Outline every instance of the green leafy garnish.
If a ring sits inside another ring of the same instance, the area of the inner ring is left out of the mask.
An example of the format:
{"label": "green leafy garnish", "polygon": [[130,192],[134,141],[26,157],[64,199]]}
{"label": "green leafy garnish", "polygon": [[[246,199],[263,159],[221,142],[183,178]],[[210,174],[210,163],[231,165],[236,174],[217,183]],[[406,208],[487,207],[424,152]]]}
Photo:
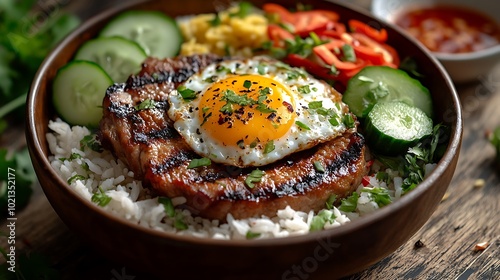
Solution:
{"label": "green leafy garnish", "polygon": [[337,118],[338,117],[332,117],[328,119],[329,123],[333,126],[338,126],[340,123]]}
{"label": "green leafy garnish", "polygon": [[209,26],[211,26],[215,27],[220,25],[221,24],[221,20],[217,12],[214,16],[215,17],[207,22],[211,25]]}
{"label": "green leafy garnish", "polygon": [[336,217],[334,213],[332,211],[323,209],[317,215],[313,217],[310,227],[310,231],[317,231],[323,229],[324,227],[327,222],[332,223],[335,221]]}
{"label": "green leafy garnish", "polygon": [[192,100],[196,98],[196,93],[195,91],[190,89],[183,85],[182,85],[178,87],[177,90],[181,96],[184,100]]}
{"label": "green leafy garnish", "polygon": [[303,123],[304,122],[297,121],[295,122],[297,126],[301,129],[306,130],[310,130],[310,127]]}
{"label": "green leafy garnish", "polygon": [[387,189],[378,187],[373,187],[375,188],[363,188],[362,191],[363,192],[369,193],[374,202],[376,202],[380,208],[381,207],[390,204],[392,201]]}
{"label": "green leafy garnish", "polygon": [[354,128],[355,126],[355,121],[351,114],[350,115],[349,113],[344,115],[343,120],[344,125],[348,128]]}
{"label": "green leafy garnish", "polygon": [[261,170],[257,169],[255,169],[247,176],[245,180],[245,184],[250,188],[254,188],[254,183],[256,183],[261,182],[262,178],[265,174],[265,172]]}
{"label": "green leafy garnish", "polygon": [[238,5],[238,11],[229,15],[231,17],[235,17],[244,18],[250,14],[253,8],[253,6],[251,3],[247,2],[239,2]]}
{"label": "green leafy garnish", "polygon": [[37,1],[31,0],[1,0],[0,5],[0,50],[0,98],[1,102],[0,109],[0,133],[8,127],[5,117],[13,115],[22,116],[27,93],[32,80],[42,61],[57,43],[72,30],[79,25],[79,19],[75,16],[66,13],[58,6],[63,2],[55,2],[48,11],[41,6],[36,8]]}
{"label": "green leafy garnish", "polygon": [[0,170],[3,170],[0,173],[0,217],[7,213],[6,212],[8,208],[8,181],[13,179],[15,176],[15,190],[16,210],[23,208],[27,205],[33,192],[32,187],[33,182],[37,179],[32,165],[27,147],[23,149],[14,153],[12,157],[9,156],[7,149],[0,149]]}
{"label": "green leafy garnish", "polygon": [[247,231],[246,235],[246,239],[253,239],[257,238],[261,236],[261,233],[256,233],[251,231]]}
{"label": "green leafy garnish", "polygon": [[91,200],[91,201],[95,203],[99,206],[103,207],[107,205],[112,199],[111,197],[106,194],[104,190],[100,187],[98,187],[98,191],[92,195]]}
{"label": "green leafy garnish", "polygon": [[334,205],[335,200],[336,202],[337,195],[333,194],[332,195],[331,194],[325,203],[326,208],[329,209],[333,209]]}
{"label": "green leafy garnish", "polygon": [[488,137],[490,142],[494,147],[496,150],[496,159],[500,164],[500,127],[497,127]]}
{"label": "green leafy garnish", "polygon": [[344,56],[344,60],[350,62],[355,62],[356,60],[356,56],[354,50],[352,46],[348,44],[344,44],[342,47],[343,54]]}
{"label": "green leafy garnish", "polygon": [[264,148],[264,149],[263,153],[266,154],[270,153],[270,152],[274,151],[275,147],[274,142],[275,141],[271,140],[267,142]]}
{"label": "green leafy garnish", "polygon": [[302,94],[307,94],[311,93],[311,89],[309,85],[306,85],[298,87],[298,92]]}
{"label": "green leafy garnish", "polygon": [[184,222],[181,215],[177,215],[175,218],[174,223],[174,227],[179,230],[186,230],[188,229],[188,225]]}
{"label": "green leafy garnish", "polygon": [[210,166],[211,164],[211,160],[208,158],[203,157],[203,158],[196,159],[192,159],[189,164],[187,168],[190,169],[192,169],[204,166]]}
{"label": "green leafy garnish", "polygon": [[168,217],[174,217],[175,215],[175,210],[172,202],[170,198],[166,197],[158,197],[158,202],[162,204],[164,206],[165,212],[166,213]]}
{"label": "green leafy garnish", "polygon": [[314,165],[315,170],[318,172],[324,173],[325,171],[325,169],[320,161],[314,161],[313,165]]}
{"label": "green leafy garnish", "polygon": [[154,100],[150,99],[146,99],[139,104],[134,107],[137,111],[150,109],[154,109],[156,105],[156,102]]}
{"label": "green leafy garnish", "polygon": [[248,89],[251,87],[252,83],[250,80],[245,80],[243,84],[244,87]]}
{"label": "green leafy garnish", "polygon": [[257,68],[259,74],[262,75],[266,74],[267,73],[266,70],[266,65],[262,64],[259,64]]}
{"label": "green leafy garnish", "polygon": [[74,175],[67,180],[67,183],[70,184],[71,184],[77,180],[83,180],[87,179],[86,177],[82,175],[77,174],[75,175]]}
{"label": "green leafy garnish", "polygon": [[344,212],[353,212],[356,210],[358,201],[359,195],[357,192],[353,192],[350,196],[341,200],[341,204],[339,208],[338,209]]}
{"label": "green leafy garnish", "polygon": [[322,108],[322,101],[313,101],[308,103],[308,108],[311,109],[317,109]]}
{"label": "green leafy garnish", "polygon": [[95,135],[91,134],[83,137],[81,141],[80,139],[80,149],[83,151],[85,147],[87,147],[96,152],[97,152],[101,153],[103,150],[100,143],[96,140]]}

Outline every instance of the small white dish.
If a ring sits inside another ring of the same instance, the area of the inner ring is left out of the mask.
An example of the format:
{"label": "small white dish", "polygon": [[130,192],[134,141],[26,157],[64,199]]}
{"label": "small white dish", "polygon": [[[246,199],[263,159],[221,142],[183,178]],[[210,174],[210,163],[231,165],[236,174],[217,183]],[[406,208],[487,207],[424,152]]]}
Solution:
{"label": "small white dish", "polygon": [[[500,43],[496,46],[477,51],[466,53],[453,54],[433,52],[432,53],[442,64],[445,68],[454,82],[459,83],[469,82],[477,80],[484,76],[489,74],[494,67],[500,64]],[[393,23],[398,15],[404,10],[419,7],[426,7],[434,5],[447,5],[457,7],[469,7],[473,10],[484,14],[488,16],[498,24],[500,25],[500,2],[488,0],[394,0],[372,0],[371,12],[377,17],[389,23]]]}

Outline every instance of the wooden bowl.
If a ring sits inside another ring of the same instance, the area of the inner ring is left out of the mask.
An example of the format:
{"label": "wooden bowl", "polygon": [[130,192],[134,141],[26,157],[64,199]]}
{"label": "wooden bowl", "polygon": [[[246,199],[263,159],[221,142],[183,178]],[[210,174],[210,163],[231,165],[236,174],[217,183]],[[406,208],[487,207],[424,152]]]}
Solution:
{"label": "wooden bowl", "polygon": [[[214,11],[211,1],[184,0],[180,5],[167,0],[154,0],[112,9],[100,14],[86,22],[64,40],[46,59],[39,70],[33,83],[27,102],[27,139],[33,163],[41,185],[49,201],[62,220],[76,233],[112,260],[161,277],[172,275],[189,278],[197,276],[212,278],[261,278],[304,279],[310,276],[333,279],[348,275],[365,269],[393,252],[410,238],[429,218],[438,205],[452,178],[458,158],[462,131],[462,119],[459,102],[451,81],[444,70],[429,53],[402,34],[364,12],[338,4],[316,0],[307,2],[317,8],[330,9],[338,11],[343,20],[354,18],[366,22],[373,22],[385,27],[389,33],[389,43],[400,52],[401,57],[410,56],[416,59],[425,77],[424,83],[433,94],[436,120],[451,126],[451,135],[446,152],[437,167],[423,183],[399,200],[369,215],[337,228],[311,233],[306,235],[277,239],[224,241],[181,236],[148,229],[116,217],[81,197],[62,180],[51,167],[48,159],[49,151],[46,136],[49,120],[56,118],[51,102],[52,82],[57,70],[71,60],[75,52],[82,43],[95,36],[109,20],[120,12],[133,9],[160,10],[172,16],[195,14]],[[267,1],[255,0],[255,5],[260,6]],[[277,0],[279,4],[287,5],[287,1]]]}

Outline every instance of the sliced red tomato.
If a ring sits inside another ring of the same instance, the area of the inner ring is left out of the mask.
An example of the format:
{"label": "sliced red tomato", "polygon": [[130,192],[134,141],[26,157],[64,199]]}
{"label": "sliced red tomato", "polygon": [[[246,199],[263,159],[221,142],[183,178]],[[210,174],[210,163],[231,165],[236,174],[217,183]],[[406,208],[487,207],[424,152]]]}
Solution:
{"label": "sliced red tomato", "polygon": [[348,24],[351,30],[351,32],[358,32],[363,34],[380,43],[382,43],[386,42],[388,37],[387,32],[386,30],[382,28],[383,29],[378,30],[370,26],[369,25],[357,20],[352,19],[348,21]]}
{"label": "sliced red tomato", "polygon": [[334,40],[330,42],[322,45],[317,46],[313,48],[313,52],[319,57],[328,65],[333,65],[339,70],[352,70],[359,69],[365,65],[364,60],[357,59],[356,62],[342,61],[338,58],[337,53],[339,53],[342,46],[345,45],[345,42],[338,40]]}
{"label": "sliced red tomato", "polygon": [[273,43],[273,46],[278,47],[283,47],[284,45],[284,41],[288,39],[290,40],[294,40],[294,35],[290,33],[290,32],[279,26],[274,24],[270,24],[269,26],[268,24],[268,36]]}
{"label": "sliced red tomato", "polygon": [[276,14],[279,16],[280,20],[285,22],[292,23],[294,20],[292,13],[287,10],[287,9],[280,5],[272,3],[265,3],[262,8],[266,13],[271,14]]}

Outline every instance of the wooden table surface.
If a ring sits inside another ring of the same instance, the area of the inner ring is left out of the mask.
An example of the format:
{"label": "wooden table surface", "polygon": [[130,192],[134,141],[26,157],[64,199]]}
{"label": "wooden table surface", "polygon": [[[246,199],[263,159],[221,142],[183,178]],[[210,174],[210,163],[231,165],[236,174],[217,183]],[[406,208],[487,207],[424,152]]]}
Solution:
{"label": "wooden table surface", "polygon": [[[463,143],[458,166],[445,198],[431,218],[410,240],[395,252],[367,270],[346,278],[350,280],[361,279],[500,279],[500,170],[494,163],[495,151],[485,138],[485,132],[500,125],[500,64],[495,71],[479,78],[478,83],[456,86],[462,102],[464,121]],[[50,266],[59,273],[62,279],[152,279],[149,276],[102,257],[97,249],[92,247],[65,226],[51,207],[39,185],[35,183],[33,196],[28,206],[17,214],[16,235],[17,241],[16,246],[17,254],[26,254],[35,253],[44,257]],[[24,133],[21,122],[16,128],[9,130],[0,136],[0,147],[18,148],[24,145]],[[474,245],[481,242],[488,242],[489,246],[483,251],[474,251]],[[0,232],[7,232],[7,220],[0,220]],[[485,183],[482,187],[474,187],[477,179],[483,179]],[[0,247],[6,248],[7,244],[6,238],[0,238]],[[419,240],[424,247],[415,246]]]}

